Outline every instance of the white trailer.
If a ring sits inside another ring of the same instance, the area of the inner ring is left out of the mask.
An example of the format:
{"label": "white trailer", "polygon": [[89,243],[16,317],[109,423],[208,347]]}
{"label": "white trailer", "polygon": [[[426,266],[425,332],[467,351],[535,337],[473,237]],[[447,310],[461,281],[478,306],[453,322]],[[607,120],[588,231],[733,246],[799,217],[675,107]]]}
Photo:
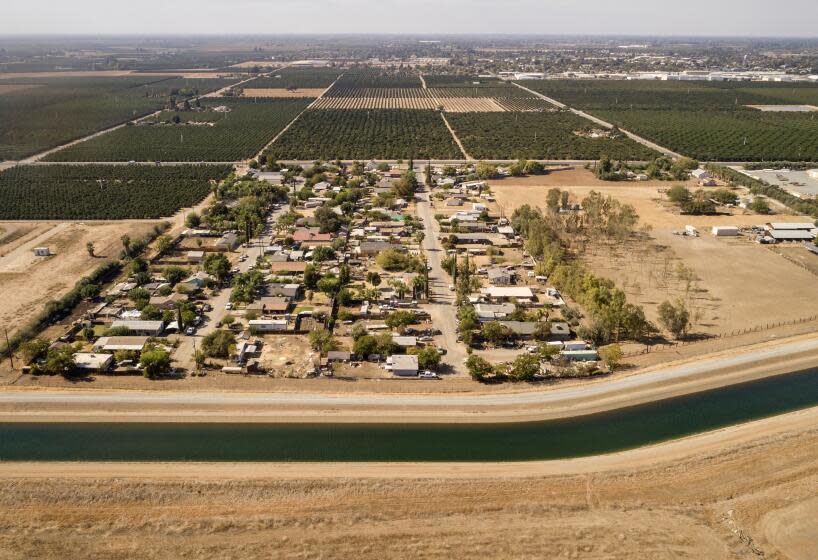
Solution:
{"label": "white trailer", "polygon": [[739,232],[738,227],[734,226],[713,226],[712,230],[712,234],[717,237],[728,236],[738,236]]}

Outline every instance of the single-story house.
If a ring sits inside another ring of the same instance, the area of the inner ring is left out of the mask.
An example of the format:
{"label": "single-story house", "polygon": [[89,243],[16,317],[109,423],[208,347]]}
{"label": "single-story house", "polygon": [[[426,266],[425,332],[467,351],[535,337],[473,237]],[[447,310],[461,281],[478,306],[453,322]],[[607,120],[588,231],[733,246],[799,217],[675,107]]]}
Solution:
{"label": "single-story house", "polygon": [[599,356],[596,350],[589,350],[562,350],[559,355],[569,361],[599,361]]}
{"label": "single-story house", "polygon": [[267,285],[267,290],[266,288],[267,295],[275,297],[282,297],[287,298],[290,300],[296,299],[299,295],[301,291],[301,284],[295,284],[271,283]]}
{"label": "single-story house", "polygon": [[351,360],[352,356],[351,352],[345,351],[329,351],[327,355],[327,362],[348,362]]}
{"label": "single-story house", "polygon": [[551,330],[550,339],[558,341],[565,341],[571,339],[571,333],[569,324],[565,322],[552,322],[551,325]]}
{"label": "single-story house", "polygon": [[204,259],[204,255],[205,255],[204,251],[198,250],[194,251],[187,251],[186,258],[187,262],[192,263],[201,263]]}
{"label": "single-story house", "polygon": [[445,200],[445,206],[450,207],[459,207],[463,205],[463,200],[459,198],[451,197]]}
{"label": "single-story house", "polygon": [[387,368],[392,370],[393,375],[400,376],[417,376],[419,368],[418,358],[417,355],[392,355],[387,358]]}
{"label": "single-story house", "polygon": [[293,233],[292,237],[295,242],[308,245],[311,243],[328,243],[332,241],[333,237],[331,233],[320,233],[319,228],[299,228]]}
{"label": "single-story house", "polygon": [[383,241],[362,241],[356,249],[356,253],[362,256],[373,256],[383,251],[391,249],[402,249],[402,246]]}
{"label": "single-story house", "polygon": [[258,332],[282,332],[287,330],[287,320],[279,319],[274,320],[270,319],[256,319],[248,321],[248,326]]}
{"label": "single-story house", "polygon": [[178,305],[188,300],[188,296],[186,294],[178,293],[173,293],[167,296],[154,296],[149,299],[149,304],[157,307],[163,310],[173,309]]}
{"label": "single-story house", "polygon": [[232,251],[238,247],[240,243],[239,238],[237,234],[232,232],[227,232],[220,238],[216,241],[214,245],[217,250],[222,251]]}
{"label": "single-story house", "polygon": [[113,363],[113,355],[104,353],[75,353],[74,355],[75,367],[80,370],[87,371],[94,371],[98,372],[107,371]]}
{"label": "single-story house", "polygon": [[115,336],[111,337],[101,337],[94,343],[93,352],[105,352],[128,351],[141,352],[148,341],[148,337],[144,336]]}
{"label": "single-story house", "polygon": [[494,304],[478,303],[474,306],[479,322],[486,322],[504,318],[515,311],[515,305],[510,303]]}
{"label": "single-story house", "polygon": [[538,323],[534,322],[514,321],[500,321],[498,322],[512,331],[515,336],[522,338],[531,338],[535,333]]}
{"label": "single-story house", "polygon": [[289,309],[291,304],[286,297],[263,297],[247,305],[246,309],[247,312],[254,312],[262,314],[279,314],[286,313]]}
{"label": "single-story house", "polygon": [[413,347],[417,347],[417,337],[413,336],[393,336],[393,342],[399,346],[404,348]]}
{"label": "single-story house", "polygon": [[160,320],[156,321],[132,320],[116,320],[111,325],[112,329],[121,328],[119,327],[126,328],[132,333],[137,335],[152,336],[160,336],[164,328],[164,322]]}
{"label": "single-story house", "polygon": [[518,287],[492,286],[487,288],[482,289],[481,293],[485,296],[493,300],[506,300],[517,299],[534,300],[534,294],[529,287],[522,286]]}
{"label": "single-story house", "polygon": [[497,285],[506,286],[512,284],[515,274],[502,267],[494,267],[487,270],[488,281],[493,285]]}

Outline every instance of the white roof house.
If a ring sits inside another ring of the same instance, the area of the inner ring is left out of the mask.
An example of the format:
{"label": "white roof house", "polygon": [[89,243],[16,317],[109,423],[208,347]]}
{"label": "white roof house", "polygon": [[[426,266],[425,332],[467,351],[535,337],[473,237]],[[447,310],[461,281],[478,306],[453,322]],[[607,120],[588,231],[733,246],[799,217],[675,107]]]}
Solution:
{"label": "white roof house", "polygon": [[111,367],[113,360],[113,355],[111,354],[83,353],[76,353],[73,355],[75,363],[77,369],[88,371],[105,371]]}
{"label": "white roof house", "polygon": [[417,355],[392,355],[387,358],[387,366],[391,366],[392,375],[403,376],[417,376],[419,367],[418,359]]}
{"label": "white roof house", "polygon": [[534,295],[532,291],[529,287],[522,287],[514,286],[510,287],[504,286],[492,286],[481,290],[481,293],[491,298],[502,299],[514,298],[533,299]]}
{"label": "white roof house", "polygon": [[111,327],[112,329],[122,327],[126,328],[132,332],[139,333],[149,336],[157,336],[161,334],[164,327],[164,322],[160,320],[156,321],[130,320],[117,320],[112,323]]}
{"label": "white roof house", "polygon": [[95,352],[103,351],[110,352],[121,351],[119,350],[141,352],[148,341],[148,337],[142,336],[114,336],[112,337],[102,337],[97,340],[93,347]]}
{"label": "white roof house", "polygon": [[417,337],[413,336],[393,336],[393,342],[399,346],[404,347],[412,347],[417,346]]}
{"label": "white roof house", "polygon": [[287,321],[283,319],[275,320],[269,320],[257,319],[248,321],[248,325],[251,329],[255,329],[259,332],[279,332],[287,330]]}

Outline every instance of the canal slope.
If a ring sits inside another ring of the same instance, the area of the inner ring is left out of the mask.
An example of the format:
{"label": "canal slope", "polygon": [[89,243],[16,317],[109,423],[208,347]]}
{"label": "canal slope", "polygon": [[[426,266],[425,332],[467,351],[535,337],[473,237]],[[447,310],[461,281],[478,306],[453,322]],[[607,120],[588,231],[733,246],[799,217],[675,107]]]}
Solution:
{"label": "canal slope", "polygon": [[818,367],[818,338],[804,337],[797,340],[750,348],[740,353],[728,353],[669,365],[629,375],[595,380],[563,387],[545,387],[521,392],[430,394],[392,394],[387,392],[367,394],[289,393],[260,393],[136,391],[0,389],[0,422],[72,421],[107,422],[304,422],[401,423],[514,422],[565,418],[627,407],[797,371]]}

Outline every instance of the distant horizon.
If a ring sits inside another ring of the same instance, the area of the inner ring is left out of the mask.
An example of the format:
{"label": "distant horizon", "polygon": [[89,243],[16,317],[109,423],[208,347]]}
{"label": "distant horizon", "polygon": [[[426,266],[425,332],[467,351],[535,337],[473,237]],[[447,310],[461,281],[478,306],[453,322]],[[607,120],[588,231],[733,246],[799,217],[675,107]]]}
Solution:
{"label": "distant horizon", "polygon": [[12,3],[4,9],[4,16],[0,22],[0,36],[87,35],[122,36],[205,35],[362,35],[376,31],[376,35],[470,36],[486,34],[532,36],[693,37],[807,39],[817,38],[813,23],[818,20],[818,4],[812,0],[781,0],[774,5],[760,0],[690,0],[683,6],[651,0],[630,0],[616,4],[605,0],[585,0],[581,3],[570,0],[411,0],[204,0],[183,11],[158,0],[127,1],[79,0],[58,3],[34,1]]}

